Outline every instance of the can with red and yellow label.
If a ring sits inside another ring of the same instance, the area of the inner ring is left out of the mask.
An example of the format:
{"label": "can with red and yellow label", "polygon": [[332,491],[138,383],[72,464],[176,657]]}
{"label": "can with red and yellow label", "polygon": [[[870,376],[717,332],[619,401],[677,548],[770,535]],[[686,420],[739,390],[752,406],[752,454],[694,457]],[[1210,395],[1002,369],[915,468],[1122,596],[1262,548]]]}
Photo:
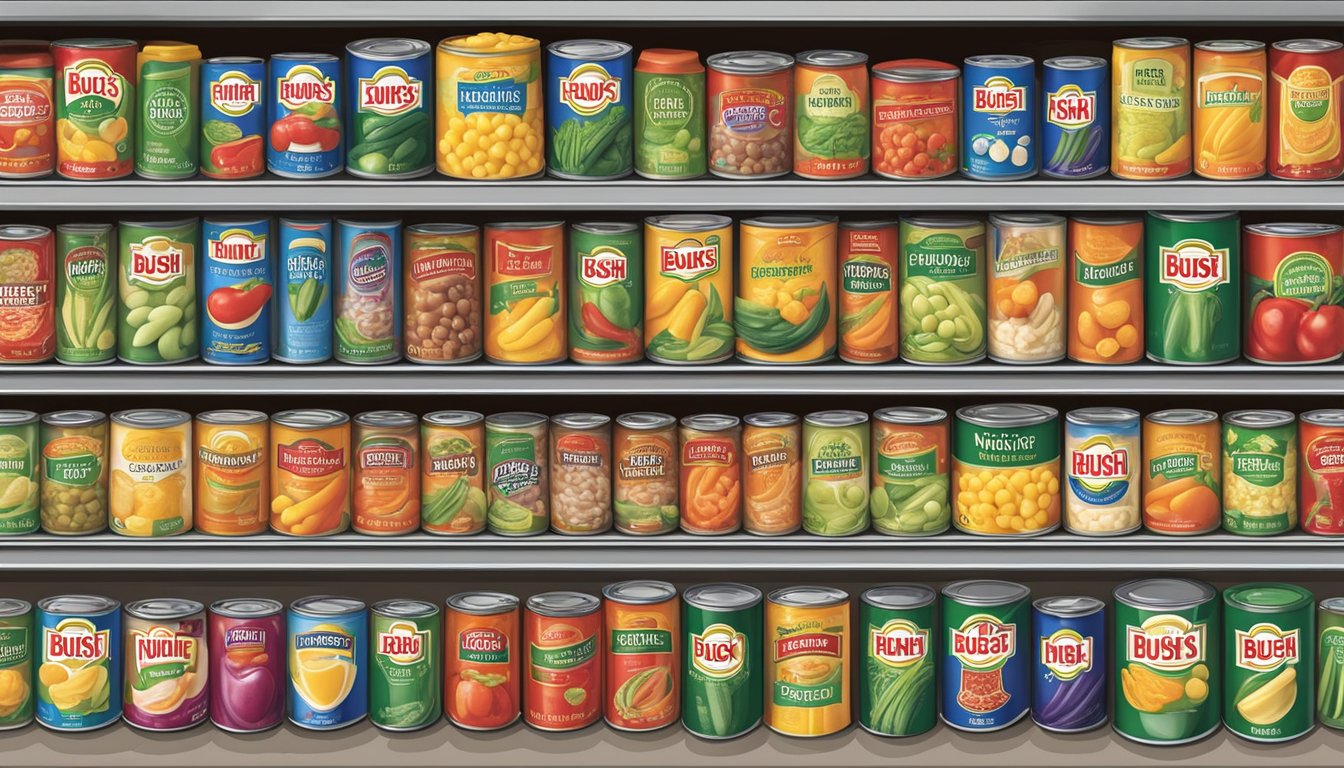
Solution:
{"label": "can with red and yellow label", "polygon": [[563,361],[567,355],[566,338],[564,251],[564,222],[550,221],[488,224],[485,229],[485,355],[490,362],[510,364],[541,364]]}
{"label": "can with red and yellow label", "polygon": [[1275,42],[1269,51],[1269,173],[1274,177],[1288,179],[1333,179],[1344,173],[1344,151],[1341,146],[1341,130],[1344,125],[1344,95],[1341,85],[1344,81],[1344,44],[1333,40],[1298,39]]}
{"label": "can with red and yellow label", "polygon": [[799,216],[760,216],[740,222],[739,279],[734,321],[738,357],[747,362],[792,364],[816,362],[831,358],[836,352],[836,307],[839,290],[836,279],[838,226],[835,217]]}
{"label": "can with red and yellow label", "polygon": [[1244,276],[1245,356],[1252,361],[1275,364],[1305,364],[1336,360],[1344,349],[1344,245],[1344,230],[1337,224],[1311,223],[1264,223],[1244,226],[1243,231]]}
{"label": "can with red and yellow label", "polygon": [[838,355],[843,361],[854,363],[884,363],[894,361],[898,355],[897,318],[900,310],[897,290],[898,225],[893,221],[873,221],[869,222],[841,222],[839,232],[839,336]]}
{"label": "can with red and yellow label", "polygon": [[520,715],[521,658],[519,601],[515,595],[489,591],[456,593],[447,599],[444,705],[449,720],[458,727],[473,730],[495,730],[512,724]]}
{"label": "can with red and yellow label", "polygon": [[870,145],[869,122],[870,105],[867,55],[858,51],[842,50],[810,50],[795,56],[794,89],[796,96],[794,143],[794,172],[801,177],[816,179],[846,179],[866,174],[869,166]]}
{"label": "can with red and yellow label", "polygon": [[598,721],[602,713],[602,636],[603,618],[599,598],[585,593],[564,591],[538,593],[527,600],[524,616],[525,657],[524,719],[527,724],[545,731],[571,731],[581,729]]}
{"label": "can with red and yellow label", "polygon": [[814,737],[837,733],[851,724],[849,651],[850,647],[850,599],[847,593],[836,588],[819,586],[798,586],[775,590],[767,596],[765,610],[766,646],[765,650],[767,690],[764,722],[772,730],[790,736]]}
{"label": "can with red and yellow label", "polygon": [[1302,413],[1299,418],[1299,473],[1301,527],[1306,532],[1319,535],[1336,536],[1344,535],[1344,409],[1322,409]]}
{"label": "can with red and yellow label", "polygon": [[88,180],[120,178],[132,174],[137,109],[136,90],[138,44],[130,39],[91,38],[62,40],[51,44],[55,78],[55,107],[58,174],[69,179]]}
{"label": "can with red and yellow label", "polygon": [[385,410],[360,413],[354,418],[353,505],[353,527],[356,532],[375,535],[394,535],[412,532],[421,526],[421,507],[419,463],[419,421],[415,415],[404,411]]}
{"label": "can with red and yellow label", "polygon": [[196,450],[194,479],[195,528],[202,533],[230,536],[251,535],[265,532],[269,524],[267,476],[268,464],[267,449],[268,417],[258,410],[215,410],[196,415],[193,429]]}
{"label": "can with red and yellow label", "polygon": [[51,360],[55,353],[55,284],[54,280],[55,242],[52,231],[46,227],[30,225],[0,226],[0,363],[39,363]]}
{"label": "can with red and yellow label", "polygon": [[350,526],[350,473],[349,462],[351,431],[349,415],[333,410],[305,409],[280,412],[272,415],[269,444],[272,464],[270,475],[271,501],[271,527],[275,532],[298,536],[323,536],[344,532]]}
{"label": "can with red and yellow label", "polygon": [[55,127],[53,91],[53,65],[48,42],[35,40],[0,41],[0,178],[27,178],[47,175],[54,170],[55,159],[54,144]]}
{"label": "can with red and yellow label", "polygon": [[651,580],[631,580],[608,585],[603,588],[605,629],[606,633],[604,715],[606,722],[614,728],[627,731],[652,731],[678,721],[680,710],[679,687],[679,667],[680,603],[675,586],[667,582]]}
{"label": "can with red and yellow label", "polygon": [[1267,122],[1266,97],[1266,56],[1264,43],[1250,40],[1211,40],[1195,44],[1193,60],[1193,80],[1195,89],[1193,111],[1194,172],[1201,176],[1214,179],[1246,179],[1260,177],[1265,171]]}

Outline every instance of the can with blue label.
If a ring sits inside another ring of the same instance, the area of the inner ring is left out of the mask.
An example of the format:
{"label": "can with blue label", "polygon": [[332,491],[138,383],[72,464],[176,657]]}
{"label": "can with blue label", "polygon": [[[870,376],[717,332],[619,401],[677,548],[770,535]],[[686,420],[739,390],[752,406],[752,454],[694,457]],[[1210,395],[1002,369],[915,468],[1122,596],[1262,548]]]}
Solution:
{"label": "can with blue label", "polygon": [[279,247],[277,263],[276,317],[272,357],[279,361],[298,364],[322,363],[332,358],[333,351],[332,275],[333,255],[332,222],[328,220],[279,219]]}
{"label": "can with blue label", "polygon": [[1105,173],[1109,170],[1110,130],[1110,106],[1108,66],[1105,59],[1087,56],[1067,56],[1048,59],[1043,64],[1041,90],[1042,112],[1041,141],[1042,175],[1070,179],[1091,178]]}
{"label": "can with blue label", "polygon": [[940,716],[949,725],[960,730],[986,732],[1005,728],[1023,718],[1029,710],[1032,655],[1030,635],[1030,590],[1021,584],[992,580],[973,580],[953,583],[943,587],[941,609],[943,633],[940,670]]}
{"label": "can with blue label", "polygon": [[313,596],[296,600],[290,606],[287,616],[288,638],[288,713],[290,721],[303,728],[318,730],[331,730],[351,725],[365,718],[367,713],[368,612],[365,603],[351,598],[332,596]]}
{"label": "can with blue label", "polygon": [[202,333],[202,357],[209,363],[233,365],[256,364],[268,361],[271,355],[271,310],[275,281],[274,261],[272,255],[272,223],[269,216],[257,219],[205,219],[204,224],[205,256],[202,263],[201,288],[206,312]]}
{"label": "can with blue label", "polygon": [[40,633],[38,667],[36,720],[43,726],[56,731],[85,731],[101,728],[119,720],[122,713],[122,623],[120,602],[107,597],[94,595],[59,595],[38,600],[37,626]]}
{"label": "can with blue label", "polygon": [[1065,529],[1072,533],[1088,536],[1112,536],[1133,532],[1141,526],[1140,497],[1140,414],[1132,409],[1112,407],[1090,407],[1069,411],[1065,416],[1064,470],[1067,480],[1063,493]]}
{"label": "can with blue label", "polygon": [[402,323],[400,266],[401,248],[401,221],[363,222],[338,220],[336,224],[339,249],[334,281],[335,359],[340,362],[366,364],[394,362],[402,356]]}
{"label": "can with blue label", "polygon": [[545,118],[547,122],[547,169],[550,175],[565,179],[604,180],[621,178],[633,172],[632,46],[626,43],[606,40],[584,39],[555,42],[547,47],[545,70],[547,74]]}
{"label": "can with blue label", "polygon": [[320,53],[282,53],[273,55],[269,63],[268,92],[269,138],[266,157],[268,170],[278,176],[308,179],[324,177],[338,173],[344,164],[340,102],[340,61],[336,56]]}
{"label": "can with blue label", "polygon": [[1016,55],[982,55],[965,58],[963,74],[962,172],[970,178],[990,181],[1028,178],[1036,173],[1038,164],[1036,119],[1035,64],[1032,58]]}
{"label": "can with blue label", "polygon": [[202,103],[200,168],[203,176],[218,179],[242,179],[260,176],[265,170],[265,153],[267,120],[265,98],[266,64],[263,59],[252,57],[219,57],[206,60],[200,68]]}
{"label": "can with blue label", "polygon": [[1099,727],[1107,721],[1106,692],[1107,661],[1104,603],[1096,598],[1084,596],[1063,596],[1038,599],[1032,605],[1032,638],[1035,648],[1034,678],[1032,682],[1032,719],[1043,729],[1058,732],[1081,732]]}
{"label": "can with blue label", "polygon": [[346,171],[354,176],[383,179],[419,177],[429,173],[434,167],[434,146],[431,111],[433,99],[431,46],[426,41],[406,38],[369,38],[347,44],[347,140]]}

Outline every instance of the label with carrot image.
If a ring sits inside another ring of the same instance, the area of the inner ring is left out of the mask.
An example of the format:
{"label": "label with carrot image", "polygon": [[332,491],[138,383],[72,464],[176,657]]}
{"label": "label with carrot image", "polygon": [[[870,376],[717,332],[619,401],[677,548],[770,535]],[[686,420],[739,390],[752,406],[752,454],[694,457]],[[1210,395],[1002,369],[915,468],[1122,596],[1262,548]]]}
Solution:
{"label": "label with carrot image", "polygon": [[741,474],[741,426],[738,417],[716,414],[687,416],[681,420],[680,518],[682,530],[688,533],[714,535],[731,533],[739,529],[742,523]]}
{"label": "label with carrot image", "polygon": [[359,414],[354,420],[354,439],[356,446],[352,463],[354,491],[353,502],[354,530],[361,533],[380,535],[407,533],[419,527],[421,507],[418,466],[419,454],[419,426],[417,417],[411,413],[398,411],[373,411]]}
{"label": "label with carrot image", "polygon": [[847,362],[860,363],[883,363],[895,360],[899,349],[897,330],[898,301],[896,291],[898,230],[896,222],[841,222],[840,227],[839,337],[839,357]]}
{"label": "label with carrot image", "polygon": [[609,725],[620,730],[639,731],[655,730],[676,722],[679,717],[679,604],[675,587],[668,582],[639,580],[608,585],[603,591],[606,633],[604,717]]}
{"label": "label with carrot image", "polygon": [[1144,527],[1152,532],[1179,535],[1201,534],[1221,526],[1221,434],[1217,414],[1210,411],[1191,409],[1170,409],[1149,414],[1143,420],[1142,431],[1144,467],[1142,474]]}
{"label": "label with carrot image", "polygon": [[802,464],[801,451],[802,437],[799,419],[795,414],[767,412],[745,416],[742,443],[744,458],[744,528],[750,533],[761,535],[783,535],[797,530],[802,525],[801,492]]}
{"label": "label with carrot image", "polygon": [[270,440],[271,470],[271,527],[276,532],[298,536],[320,536],[344,532],[350,525],[350,472],[348,463],[351,431],[348,416],[342,412],[312,409],[280,412],[272,416]]}
{"label": "label with carrot image", "polygon": [[1265,100],[1267,60],[1264,43],[1250,40],[1212,40],[1195,45],[1193,65],[1195,90],[1193,111],[1194,169],[1199,176],[1216,179],[1242,179],[1259,177],[1265,173],[1267,151],[1266,138],[1267,118]]}

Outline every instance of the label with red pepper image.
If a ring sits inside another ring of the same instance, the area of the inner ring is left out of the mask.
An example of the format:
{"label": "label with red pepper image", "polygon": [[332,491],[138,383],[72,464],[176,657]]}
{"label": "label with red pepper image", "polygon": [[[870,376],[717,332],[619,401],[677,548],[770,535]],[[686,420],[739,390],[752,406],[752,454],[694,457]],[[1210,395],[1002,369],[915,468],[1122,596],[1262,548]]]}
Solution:
{"label": "label with red pepper image", "polygon": [[620,363],[640,360],[644,357],[642,324],[643,312],[643,290],[642,237],[637,225],[624,223],[583,223],[573,225],[570,239],[571,255],[569,261],[570,309],[569,357],[577,363]]}
{"label": "label with red pepper image", "polygon": [[202,293],[205,298],[205,315],[202,331],[202,355],[206,361],[218,364],[256,364],[268,361],[271,353],[271,302],[274,280],[274,262],[271,256],[271,222],[268,217],[255,220],[243,221],[207,219],[204,223],[204,258],[202,264]]}
{"label": "label with red pepper image", "polygon": [[276,54],[270,59],[268,100],[270,123],[267,162],[268,170],[277,175],[295,178],[316,178],[336,174],[343,165],[340,102],[340,62],[336,57],[326,54]]}
{"label": "label with red pepper image", "polygon": [[1031,663],[1029,590],[1025,586],[1008,582],[984,580],[957,582],[943,589],[942,611],[944,624],[940,715],[951,727],[971,731],[992,731],[1006,727],[1024,716],[1029,709]]}
{"label": "label with red pepper image", "polygon": [[1298,364],[1328,361],[1338,358],[1344,350],[1344,257],[1344,242],[1339,224],[1271,224],[1245,226],[1247,325],[1245,336],[1246,357],[1257,362]]}

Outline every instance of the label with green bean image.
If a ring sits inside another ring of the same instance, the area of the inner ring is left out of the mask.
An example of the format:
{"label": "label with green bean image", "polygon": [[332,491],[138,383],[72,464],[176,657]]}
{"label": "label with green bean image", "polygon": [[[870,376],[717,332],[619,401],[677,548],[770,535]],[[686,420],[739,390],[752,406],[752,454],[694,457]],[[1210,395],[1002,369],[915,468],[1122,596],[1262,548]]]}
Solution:
{"label": "label with green bean image", "polygon": [[1168,214],[1149,212],[1145,224],[1145,303],[1148,358],[1163,362],[1182,364],[1211,364],[1232,360],[1239,355],[1241,295],[1239,242],[1240,232],[1237,213]]}
{"label": "label with green bean image", "polygon": [[56,359],[63,364],[86,364],[106,362],[114,358],[116,340],[114,311],[116,304],[111,224],[64,224],[57,227],[56,301],[58,309]]}
{"label": "label with green bean image", "polygon": [[912,736],[931,730],[936,723],[935,680],[935,644],[938,633],[934,631],[934,591],[926,586],[911,584],[893,584],[868,589],[861,597],[859,625],[863,644],[859,685],[858,720],[864,729],[883,736]]}
{"label": "label with green bean image", "polygon": [[872,484],[870,494],[870,510],[874,529],[880,533],[902,536],[922,536],[940,533],[948,529],[951,523],[950,486],[948,466],[949,429],[946,411],[932,408],[909,407],[881,409],[875,412],[872,423]]}
{"label": "label with green bean image", "polygon": [[720,583],[691,586],[683,592],[682,621],[684,636],[684,680],[682,688],[682,722],[687,731],[701,738],[724,739],[736,737],[753,729],[761,722],[764,704],[762,677],[763,620],[762,593],[756,588],[740,584]]}
{"label": "label with green bean image", "polygon": [[968,363],[984,359],[986,352],[986,271],[985,226],[981,220],[936,217],[906,217],[900,221],[901,255],[899,265],[900,299],[901,357],[908,362],[938,364]]}
{"label": "label with green bean image", "polygon": [[199,219],[192,218],[173,222],[122,222],[119,227],[119,263],[118,357],[123,361],[140,364],[162,364],[198,358],[196,257],[200,234]]}

